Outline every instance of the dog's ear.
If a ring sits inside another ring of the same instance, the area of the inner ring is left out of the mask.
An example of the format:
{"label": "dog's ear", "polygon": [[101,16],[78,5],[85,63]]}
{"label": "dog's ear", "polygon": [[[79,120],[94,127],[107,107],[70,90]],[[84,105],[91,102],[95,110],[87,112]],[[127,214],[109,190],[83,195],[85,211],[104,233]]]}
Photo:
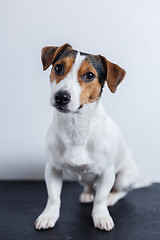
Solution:
{"label": "dog's ear", "polygon": [[48,46],[43,48],[41,52],[41,58],[43,66],[43,70],[46,70],[49,66],[55,62],[58,58],[66,49],[67,48],[72,48],[69,44],[65,44],[60,47]]}
{"label": "dog's ear", "polygon": [[58,48],[59,47],[46,46],[48,47],[44,47],[41,52],[41,58],[43,66],[43,70],[46,70],[51,64],[53,60],[54,55],[56,51]]}
{"label": "dog's ear", "polygon": [[112,93],[115,93],[118,86],[122,81],[124,78],[126,73],[124,69],[123,69],[117,65],[107,60],[105,57],[101,56],[100,55],[102,63],[104,68],[104,70],[106,74],[106,78],[107,84],[109,88]]}

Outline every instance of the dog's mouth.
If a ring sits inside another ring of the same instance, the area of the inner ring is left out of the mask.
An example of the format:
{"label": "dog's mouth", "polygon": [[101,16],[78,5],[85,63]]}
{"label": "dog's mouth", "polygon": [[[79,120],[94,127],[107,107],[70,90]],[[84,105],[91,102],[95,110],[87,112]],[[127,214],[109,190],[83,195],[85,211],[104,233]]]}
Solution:
{"label": "dog's mouth", "polygon": [[53,106],[60,112],[65,113],[67,113],[71,111],[66,108],[66,107],[54,104]]}
{"label": "dog's mouth", "polygon": [[79,110],[84,106],[82,105],[80,105],[78,109]]}
{"label": "dog's mouth", "polygon": [[64,113],[68,113],[73,112],[74,113],[78,113],[79,111],[83,106],[81,104],[79,107],[76,111],[72,111],[66,108],[66,106],[62,106],[55,104],[51,105],[56,108],[59,112]]}

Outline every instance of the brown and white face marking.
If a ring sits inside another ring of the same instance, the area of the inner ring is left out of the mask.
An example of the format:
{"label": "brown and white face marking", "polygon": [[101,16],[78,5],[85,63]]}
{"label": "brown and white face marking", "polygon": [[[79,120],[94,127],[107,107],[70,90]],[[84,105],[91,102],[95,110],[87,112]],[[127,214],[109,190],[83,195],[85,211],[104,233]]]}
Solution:
{"label": "brown and white face marking", "polygon": [[80,102],[80,106],[83,106],[87,103],[96,101],[99,97],[101,93],[101,85],[98,79],[98,74],[96,70],[91,64],[87,58],[82,62],[82,63],[80,68],[78,72],[78,81],[81,87]]}
{"label": "brown and white face marking", "polygon": [[108,86],[111,92],[115,92],[118,85],[123,79],[125,75],[125,71],[117,65],[110,62],[103,57],[99,55],[93,55],[80,52],[73,50],[69,44],[65,44],[60,47],[46,47],[42,49],[42,57],[43,69],[46,70],[52,63],[52,67],[50,77],[51,87],[52,91],[51,96],[51,105],[55,107],[62,112],[78,112],[85,104],[89,103],[94,102],[100,97],[103,87],[105,81],[107,81]]}

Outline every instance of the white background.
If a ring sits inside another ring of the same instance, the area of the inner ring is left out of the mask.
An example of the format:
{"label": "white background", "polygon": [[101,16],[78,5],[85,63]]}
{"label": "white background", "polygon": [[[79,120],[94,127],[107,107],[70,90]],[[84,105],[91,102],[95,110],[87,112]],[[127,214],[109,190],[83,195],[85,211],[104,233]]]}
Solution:
{"label": "white background", "polygon": [[71,44],[75,49],[95,54],[101,54],[126,69],[127,74],[125,79],[115,94],[111,94],[106,86],[103,93],[103,100],[106,111],[117,121],[141,171],[142,177],[156,181],[160,180],[160,66],[160,0],[138,0],[109,0],[90,1],[84,0],[77,1],[73,0],[61,1],[46,0],[26,1],[17,0],[11,1],[1,1],[0,14],[0,179],[39,179],[43,178],[44,167],[46,159],[45,152],[45,134],[52,117],[52,108],[49,104],[50,91],[49,80],[50,69],[43,73],[40,58],[41,48],[47,45],[59,46],[67,42]]}

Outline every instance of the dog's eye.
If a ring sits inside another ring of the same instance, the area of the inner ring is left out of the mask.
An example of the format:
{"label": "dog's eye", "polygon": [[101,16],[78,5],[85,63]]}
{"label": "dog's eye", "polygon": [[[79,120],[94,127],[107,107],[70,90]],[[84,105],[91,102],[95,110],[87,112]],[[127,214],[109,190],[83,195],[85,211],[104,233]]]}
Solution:
{"label": "dog's eye", "polygon": [[54,68],[56,74],[59,75],[63,75],[64,71],[64,66],[61,64],[57,64]]}
{"label": "dog's eye", "polygon": [[93,72],[87,72],[86,74],[82,76],[82,80],[86,82],[91,81],[95,78],[95,74],[94,76]]}

